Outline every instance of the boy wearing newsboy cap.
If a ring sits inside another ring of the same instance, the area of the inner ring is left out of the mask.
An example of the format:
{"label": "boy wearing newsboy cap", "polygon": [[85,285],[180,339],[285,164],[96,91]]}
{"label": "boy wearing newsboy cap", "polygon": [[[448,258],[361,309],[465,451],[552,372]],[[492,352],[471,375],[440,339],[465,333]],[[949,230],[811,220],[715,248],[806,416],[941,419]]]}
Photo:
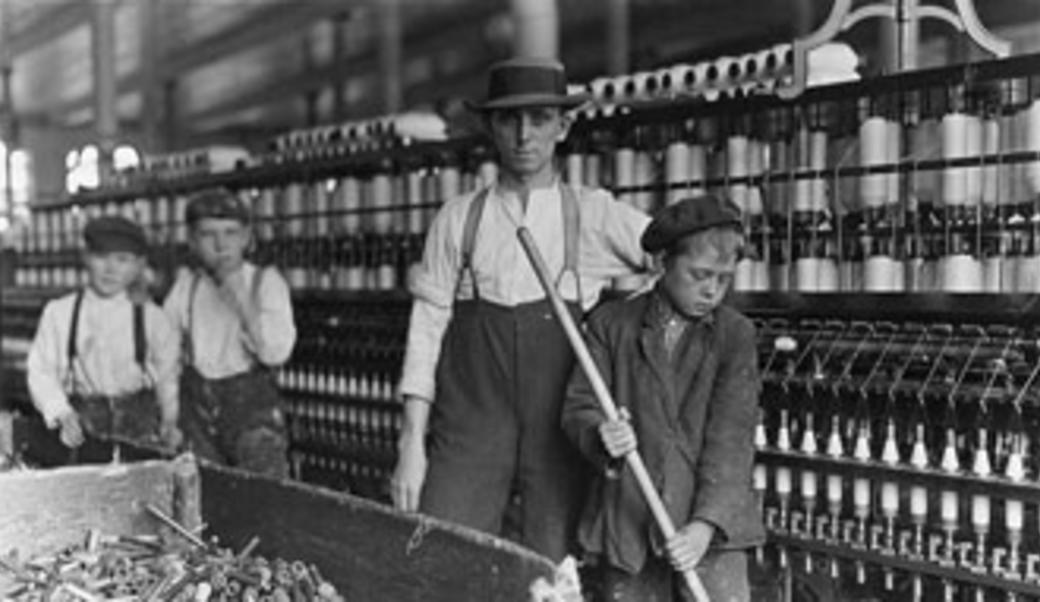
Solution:
{"label": "boy wearing newsboy cap", "polygon": [[84,261],[88,277],[87,287],[46,303],[27,359],[28,387],[33,402],[50,428],[58,428],[61,441],[70,448],[79,448],[79,459],[86,461],[106,461],[112,449],[105,439],[158,440],[166,446],[177,447],[181,437],[178,427],[178,346],[176,334],[164,313],[152,301],[136,302],[128,292],[145,270],[148,246],[145,234],[139,226],[123,218],[106,216],[91,220],[84,229],[85,248]]}
{"label": "boy wearing newsboy cap", "polygon": [[[665,271],[653,290],[633,298],[605,305],[591,316],[586,333],[589,350],[622,412],[623,419],[606,421],[584,371],[573,372],[562,416],[565,431],[597,471],[597,482],[591,487],[578,537],[585,551],[600,561],[607,599],[623,602],[681,600],[679,573],[695,568],[712,600],[749,601],[745,549],[764,541],[764,528],[751,490],[752,436],[756,422],[758,380],[754,326],[746,317],[721,303],[730,286],[743,242],[739,209],[727,199],[710,195],[685,199],[658,212],[642,237],[643,248],[661,259]],[[671,539],[662,542],[633,474],[619,460],[637,448],[678,531]]]}
{"label": "boy wearing newsboy cap", "polygon": [[252,241],[250,211],[232,191],[219,188],[199,192],[190,199],[185,212],[194,267],[181,270],[163,305],[182,337],[183,358],[181,423],[188,443],[197,454],[209,460],[276,477],[288,477],[287,436],[284,413],[271,370],[289,359],[296,337],[289,287],[277,270],[253,264],[244,257]]}

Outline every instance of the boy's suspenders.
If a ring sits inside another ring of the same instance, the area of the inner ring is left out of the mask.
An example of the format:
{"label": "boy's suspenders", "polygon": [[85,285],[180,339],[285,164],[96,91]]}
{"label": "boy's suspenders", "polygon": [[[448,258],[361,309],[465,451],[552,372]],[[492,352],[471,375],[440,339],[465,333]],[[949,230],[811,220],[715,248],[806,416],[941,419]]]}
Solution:
{"label": "boy's suspenders", "polygon": [[[564,263],[556,282],[558,288],[564,274],[570,272],[574,278],[579,305],[582,299],[580,278],[577,270],[580,233],[580,212],[578,196],[570,185],[560,184],[561,207],[564,225]],[[459,274],[459,281],[463,275],[468,271],[472,282],[474,299],[479,299],[475,273],[472,266],[472,259],[478,227],[490,192],[490,187],[486,187],[478,193],[469,206],[464,225],[461,246],[461,262]]]}
{"label": "boy's suspenders", "polygon": [[[80,289],[77,293],[73,305],[69,336],[67,343],[66,354],[68,370],[67,378],[71,393],[76,395],[75,362],[78,356],[78,337],[79,323],[84,294],[84,290]],[[144,304],[133,303],[133,327],[134,355],[135,361],[139,366],[145,379],[154,385],[153,379],[147,369],[147,335],[145,321]]]}

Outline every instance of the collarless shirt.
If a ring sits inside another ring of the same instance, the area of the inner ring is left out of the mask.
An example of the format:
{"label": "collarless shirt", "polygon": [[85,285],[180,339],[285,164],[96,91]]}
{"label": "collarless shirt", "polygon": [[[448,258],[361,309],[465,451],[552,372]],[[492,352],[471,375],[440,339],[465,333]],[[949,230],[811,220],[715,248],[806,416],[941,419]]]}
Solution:
{"label": "collarless shirt", "polygon": [[626,204],[617,201],[603,189],[578,188],[575,192],[579,205],[578,271],[581,285],[570,275],[563,275],[565,241],[560,186],[556,183],[550,186],[531,190],[525,207],[518,193],[499,184],[490,189],[476,234],[471,259],[472,272],[461,273],[463,232],[470,207],[479,191],[451,200],[439,211],[428,232],[422,262],[412,275],[409,286],[414,298],[400,389],[401,393],[432,401],[435,389],[434,376],[443,337],[451,318],[453,301],[472,299],[475,290],[481,300],[505,306],[514,306],[545,298],[545,293],[517,237],[517,229],[523,225],[530,232],[564,299],[579,302],[584,309],[589,309],[612,278],[650,271],[652,261],[640,246],[640,236],[651,219],[646,214]]}
{"label": "collarless shirt", "polygon": [[71,410],[69,394],[116,396],[134,392],[154,384],[159,399],[177,399],[179,350],[176,333],[165,314],[153,303],[143,303],[146,341],[146,374],[136,360],[133,319],[133,303],[125,293],[110,297],[102,297],[87,288],[80,308],[74,365],[70,368],[67,354],[76,292],[48,302],[43,311],[27,360],[27,380],[32,401],[49,425],[53,425],[57,417]]}
{"label": "collarless shirt", "polygon": [[[255,305],[259,337],[251,336],[234,308],[225,300],[212,279],[186,269],[181,270],[164,303],[164,308],[183,340],[186,355],[185,362],[191,361],[193,367],[205,378],[219,379],[251,371],[258,363],[267,366],[277,366],[288,360],[296,340],[296,334],[289,287],[283,277],[274,269],[264,270],[255,293],[252,289],[258,267],[247,261],[239,271],[229,276],[229,285],[238,299],[251,299]],[[198,278],[193,296],[192,281]]]}

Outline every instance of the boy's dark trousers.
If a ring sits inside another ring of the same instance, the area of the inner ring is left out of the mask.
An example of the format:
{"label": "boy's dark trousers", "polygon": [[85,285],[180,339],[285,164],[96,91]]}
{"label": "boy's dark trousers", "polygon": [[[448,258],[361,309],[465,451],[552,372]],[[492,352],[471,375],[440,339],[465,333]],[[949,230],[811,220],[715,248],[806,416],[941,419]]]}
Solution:
{"label": "boy's dark trousers", "polygon": [[268,371],[258,369],[220,379],[206,379],[190,366],[184,369],[181,379],[181,397],[180,426],[190,448],[201,457],[214,462],[238,467],[253,472],[279,478],[287,478],[290,472],[287,455],[288,441],[282,404],[273,377]]}

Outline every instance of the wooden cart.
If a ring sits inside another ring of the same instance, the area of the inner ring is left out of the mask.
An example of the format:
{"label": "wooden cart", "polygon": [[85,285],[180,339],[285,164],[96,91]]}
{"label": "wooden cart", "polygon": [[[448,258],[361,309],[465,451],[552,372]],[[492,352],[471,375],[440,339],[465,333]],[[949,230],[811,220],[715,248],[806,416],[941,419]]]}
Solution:
{"label": "wooden cart", "polygon": [[[169,460],[146,460],[114,465],[88,465],[0,473],[0,554],[16,548],[22,556],[51,551],[80,542],[90,528],[109,534],[156,534],[165,528],[144,510],[151,503],[189,528],[206,525],[205,534],[218,537],[223,545],[237,550],[255,536],[261,538],[257,553],[313,563],[332,581],[347,600],[370,601],[481,602],[529,600],[529,585],[539,577],[551,578],[555,568],[549,560],[510,542],[442,521],[399,512],[367,500],[295,482],[278,481],[195,460],[191,455]],[[4,576],[0,574],[0,591],[4,591]]]}

